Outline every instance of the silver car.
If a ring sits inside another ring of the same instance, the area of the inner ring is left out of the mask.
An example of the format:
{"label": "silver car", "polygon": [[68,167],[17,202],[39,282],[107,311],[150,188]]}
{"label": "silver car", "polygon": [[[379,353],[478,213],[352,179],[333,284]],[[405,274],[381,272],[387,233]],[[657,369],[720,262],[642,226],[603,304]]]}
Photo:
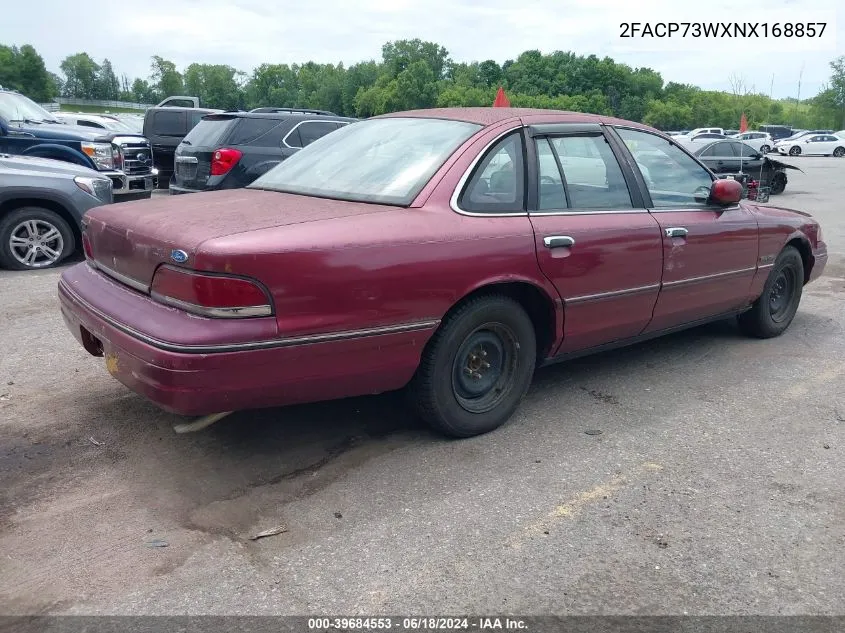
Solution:
{"label": "silver car", "polygon": [[62,161],[31,157],[0,154],[0,266],[15,270],[42,269],[54,266],[75,252],[81,245],[82,217],[91,208],[111,203],[113,199],[112,181],[95,170]]}

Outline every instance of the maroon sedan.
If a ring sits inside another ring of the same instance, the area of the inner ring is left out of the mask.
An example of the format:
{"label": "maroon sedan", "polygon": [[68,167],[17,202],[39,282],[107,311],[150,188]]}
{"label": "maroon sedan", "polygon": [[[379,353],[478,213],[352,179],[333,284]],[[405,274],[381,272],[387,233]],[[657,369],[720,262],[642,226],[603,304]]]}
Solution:
{"label": "maroon sedan", "polygon": [[417,412],[437,429],[454,436],[469,436],[495,429],[509,418],[527,392],[535,367],[642,340],[717,319],[737,316],[743,332],[764,338],[782,334],[796,314],[803,285],[821,275],[828,256],[819,225],[807,213],[740,202],[740,184],[718,179],[681,146],[649,127],[616,119],[576,113],[500,108],[463,108],[399,113],[355,123],[323,137],[243,189],[112,205],[91,210],[83,240],[87,260],[65,271],[59,285],[62,313],[71,331],[91,354],[103,357],[111,375],[172,413],[198,416],[389,391],[406,387]]}

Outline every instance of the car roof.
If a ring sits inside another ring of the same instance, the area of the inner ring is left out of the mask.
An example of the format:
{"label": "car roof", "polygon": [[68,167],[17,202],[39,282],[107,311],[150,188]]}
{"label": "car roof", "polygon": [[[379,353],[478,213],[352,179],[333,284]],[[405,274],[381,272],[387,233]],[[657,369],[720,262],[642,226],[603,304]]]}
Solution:
{"label": "car roof", "polygon": [[607,116],[567,111],[530,108],[463,107],[437,108],[414,110],[385,114],[374,118],[394,118],[399,117],[444,119],[474,123],[487,127],[506,121],[524,120],[528,124],[541,123],[597,123],[638,128],[663,134],[654,128],[638,123]]}
{"label": "car roof", "polygon": [[357,119],[333,115],[313,114],[297,112],[282,112],[262,113],[241,111],[212,112],[208,117],[213,120],[218,120],[222,118],[243,118],[258,119],[285,120],[293,118],[306,120],[325,121],[357,121]]}

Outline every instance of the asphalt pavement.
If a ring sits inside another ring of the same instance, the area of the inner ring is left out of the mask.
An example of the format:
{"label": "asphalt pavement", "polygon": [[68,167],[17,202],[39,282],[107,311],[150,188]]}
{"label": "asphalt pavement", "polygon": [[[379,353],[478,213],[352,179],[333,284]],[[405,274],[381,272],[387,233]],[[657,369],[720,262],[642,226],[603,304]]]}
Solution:
{"label": "asphalt pavement", "polygon": [[[845,337],[845,158],[786,158],[804,169],[772,203],[810,211],[821,221],[831,254],[826,276],[806,288],[800,310],[787,334],[770,341],[747,340],[728,321],[539,371],[524,405],[506,427],[482,437],[453,442],[434,435],[412,418],[396,394],[237,414],[195,435],[175,435],[170,427],[178,420],[120,386],[67,332],[58,311],[56,285],[60,271],[0,274],[0,613],[151,614],[640,614],[845,614]],[[249,538],[273,527],[281,533],[257,540]]]}

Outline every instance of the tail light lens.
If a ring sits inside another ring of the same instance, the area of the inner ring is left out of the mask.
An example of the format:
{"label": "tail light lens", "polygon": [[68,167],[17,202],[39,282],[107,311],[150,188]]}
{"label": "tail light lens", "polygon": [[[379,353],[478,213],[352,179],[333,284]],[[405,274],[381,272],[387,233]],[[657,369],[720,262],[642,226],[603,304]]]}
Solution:
{"label": "tail light lens", "polygon": [[198,315],[220,318],[237,318],[269,316],[273,313],[271,301],[264,289],[255,282],[242,278],[220,275],[212,275],[160,265],[155,274],[151,286],[151,295],[153,299]]}
{"label": "tail light lens", "polygon": [[213,153],[210,172],[212,176],[219,176],[227,174],[238,162],[242,156],[242,152],[236,149],[228,148],[220,148]]}
{"label": "tail light lens", "polygon": [[82,232],[82,244],[84,253],[86,258],[92,261],[94,258],[89,237],[88,238],[87,232]]}

